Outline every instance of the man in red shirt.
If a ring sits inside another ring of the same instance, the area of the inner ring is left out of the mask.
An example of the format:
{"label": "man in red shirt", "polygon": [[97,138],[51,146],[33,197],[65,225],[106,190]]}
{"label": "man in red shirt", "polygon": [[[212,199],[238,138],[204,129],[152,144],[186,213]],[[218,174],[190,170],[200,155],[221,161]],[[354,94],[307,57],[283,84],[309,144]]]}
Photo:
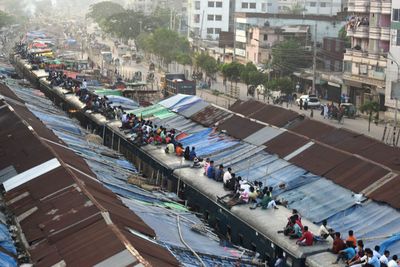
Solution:
{"label": "man in red shirt", "polygon": [[304,226],[303,231],[302,237],[299,238],[296,243],[301,246],[312,246],[313,244],[313,234],[309,231],[308,230],[308,226]]}
{"label": "man in red shirt", "polygon": [[341,235],[340,232],[336,232],[335,234],[335,238],[333,242],[332,250],[331,250],[334,254],[338,254],[339,252],[340,251],[345,249],[346,247],[346,246],[345,242],[341,239]]}

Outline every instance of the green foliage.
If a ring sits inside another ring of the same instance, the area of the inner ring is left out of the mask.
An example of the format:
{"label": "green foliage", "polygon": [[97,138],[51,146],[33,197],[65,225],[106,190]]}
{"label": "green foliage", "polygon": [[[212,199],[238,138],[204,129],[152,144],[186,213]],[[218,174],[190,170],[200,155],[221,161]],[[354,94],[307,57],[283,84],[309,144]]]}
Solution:
{"label": "green foliage", "polygon": [[367,113],[368,117],[368,122],[369,120],[368,127],[368,131],[370,131],[370,125],[372,121],[373,115],[375,115],[375,120],[378,121],[379,119],[379,114],[380,106],[378,102],[374,101],[367,101],[360,107],[360,111],[363,113]]}
{"label": "green foliage", "polygon": [[205,53],[200,53],[195,56],[195,65],[205,71],[206,75],[209,77],[216,73],[218,70],[218,64],[216,60],[212,57],[209,55]]}
{"label": "green foliage", "polygon": [[164,28],[160,28],[149,34],[142,34],[138,36],[138,44],[140,48],[149,53],[153,53],[163,59],[164,63],[168,64],[176,60],[182,61],[189,62],[189,59],[185,55],[190,55],[190,48],[188,40],[184,37],[179,36],[176,32]]}
{"label": "green foliage", "polygon": [[184,65],[192,65],[193,61],[192,60],[192,56],[191,58],[190,54],[181,53],[177,55],[176,60],[179,64]]}
{"label": "green foliage", "polygon": [[350,37],[347,36],[347,32],[345,26],[343,26],[340,30],[338,34],[338,38],[339,38],[345,42],[345,48],[350,48],[351,46],[351,41]]}
{"label": "green foliage", "polygon": [[294,3],[290,9],[289,13],[292,14],[298,15],[303,14],[301,13],[305,10],[304,6],[299,3],[296,3],[295,5]]}
{"label": "green foliage", "polygon": [[252,62],[248,62],[241,70],[240,75],[241,80],[248,86],[251,84],[251,80],[252,72],[258,72],[257,69],[257,68]]}
{"label": "green foliage", "polygon": [[309,68],[312,64],[312,57],[309,51],[307,51],[303,48],[299,42],[293,39],[289,39],[280,43],[272,48],[272,54],[273,58],[272,65],[274,70],[279,71],[283,75],[289,75],[301,68]]}
{"label": "green foliage", "polygon": [[236,81],[237,83],[240,79],[240,73],[241,73],[243,68],[245,66],[237,62],[233,62],[231,63],[226,63],[221,66],[221,71],[223,75],[225,78],[229,78],[232,81]]}
{"label": "green foliage", "polygon": [[260,85],[264,84],[267,79],[267,76],[264,74],[258,71],[253,71],[249,73],[250,85],[256,87]]}
{"label": "green foliage", "polygon": [[92,19],[100,25],[101,24],[105,21],[108,20],[111,16],[116,14],[123,13],[125,10],[121,5],[110,1],[105,1],[95,4],[91,5],[88,12],[87,17]]}
{"label": "green foliage", "polygon": [[130,10],[127,10],[120,13],[114,14],[110,16],[106,19],[101,22],[100,25],[103,31],[114,35],[120,38],[129,39],[133,39],[137,37],[145,27],[147,18],[143,13]]}
{"label": "green foliage", "polygon": [[264,85],[268,90],[276,91],[280,91],[288,95],[294,92],[294,83],[290,77],[280,77],[282,78],[273,79],[269,81],[266,81]]}

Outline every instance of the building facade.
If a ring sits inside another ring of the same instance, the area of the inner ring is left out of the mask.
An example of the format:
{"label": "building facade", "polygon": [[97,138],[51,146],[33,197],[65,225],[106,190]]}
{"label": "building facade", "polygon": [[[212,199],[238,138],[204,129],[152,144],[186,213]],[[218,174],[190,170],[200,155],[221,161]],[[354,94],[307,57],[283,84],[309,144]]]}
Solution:
{"label": "building facade", "polygon": [[[390,47],[387,61],[386,80],[386,86],[385,103],[387,110],[386,115],[393,118],[395,109],[395,99],[397,94],[396,85],[394,85],[400,81],[400,74],[399,70],[400,66],[400,1],[392,1],[392,6],[390,38]],[[396,97],[400,100],[398,96]]]}
{"label": "building facade", "polygon": [[333,16],[340,12],[344,11],[346,4],[347,0],[278,0],[277,6],[278,10],[278,13],[305,14],[322,15]]}
{"label": "building facade", "polygon": [[351,100],[357,107],[368,101],[373,100],[379,102],[382,110],[384,110],[385,102],[385,82],[387,62],[387,57],[390,45],[390,24],[391,4],[391,0],[349,0],[348,6],[348,10],[351,15],[347,24],[347,36],[351,38],[351,48],[346,50],[344,57],[344,72],[343,77],[345,85],[345,89],[349,95]]}
{"label": "building facade", "polygon": [[224,31],[224,32],[228,31],[231,24],[232,12],[231,0],[189,0],[188,5],[188,14],[189,36],[193,38],[196,38],[212,40],[218,40],[220,31]]}
{"label": "building facade", "polygon": [[280,0],[236,0],[235,3],[235,12],[243,12],[258,13],[262,12],[267,13],[278,13],[278,1]]}

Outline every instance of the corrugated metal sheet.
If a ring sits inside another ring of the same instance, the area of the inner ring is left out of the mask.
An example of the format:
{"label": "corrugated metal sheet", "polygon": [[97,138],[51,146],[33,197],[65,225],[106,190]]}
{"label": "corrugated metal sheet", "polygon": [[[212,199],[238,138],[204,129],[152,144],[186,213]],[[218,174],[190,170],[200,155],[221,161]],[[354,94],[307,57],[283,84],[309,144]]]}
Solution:
{"label": "corrugated metal sheet", "polygon": [[240,103],[236,103],[230,107],[230,110],[236,113],[243,114],[241,115],[249,116],[257,112],[266,106],[265,105],[265,104],[261,102],[253,100],[248,100],[248,101]]}
{"label": "corrugated metal sheet", "polygon": [[352,156],[338,165],[333,169],[324,175],[333,181],[338,184],[355,192],[360,192],[369,186],[389,173],[389,171],[375,164],[368,162],[356,157]]}
{"label": "corrugated metal sheet", "polygon": [[288,125],[295,120],[300,117],[300,114],[296,113],[296,112],[279,107],[270,105],[266,105],[261,109],[250,116],[250,117],[263,122],[279,127],[284,127]]}
{"label": "corrugated metal sheet", "polygon": [[391,147],[385,144],[381,143],[377,143],[370,146],[366,149],[359,152],[360,155],[379,163],[384,165],[394,170],[399,171],[400,171],[400,148],[395,147]]}
{"label": "corrugated metal sheet", "polygon": [[245,141],[252,144],[260,146],[283,133],[284,133],[284,131],[277,128],[274,128],[267,126],[252,134],[245,139],[243,140]]}
{"label": "corrugated metal sheet", "polygon": [[290,130],[296,133],[303,135],[312,139],[316,139],[326,135],[334,132],[336,128],[332,126],[310,119],[306,119],[297,123],[296,123],[288,128]]}
{"label": "corrugated metal sheet", "polygon": [[400,176],[397,175],[397,176],[377,189],[375,190],[371,193],[366,196],[377,201],[384,202],[390,205],[395,208],[400,209]]}
{"label": "corrugated metal sheet", "polygon": [[258,131],[264,127],[263,125],[249,120],[250,119],[240,117],[236,115],[233,116],[225,120],[218,126],[218,130],[222,131],[222,130],[227,132],[230,135],[236,138],[240,139],[244,139],[248,137],[254,133]]}
{"label": "corrugated metal sheet", "polygon": [[191,117],[192,120],[203,125],[208,127],[210,126],[214,126],[216,123],[228,118],[233,115],[232,114],[214,106],[211,105],[209,106],[197,113],[192,116]]}
{"label": "corrugated metal sheet", "polygon": [[209,106],[209,104],[208,103],[204,101],[199,101],[201,102],[198,102],[186,109],[180,110],[177,112],[181,115],[187,118],[188,118],[199,112]]}
{"label": "corrugated metal sheet", "polygon": [[298,149],[303,146],[307,143],[309,142],[306,138],[302,137],[299,136],[289,132],[285,132],[280,135],[269,141],[264,144],[266,146],[265,150],[270,153],[276,154],[283,158]]}
{"label": "corrugated metal sheet", "polygon": [[[113,193],[97,181],[87,176],[95,176],[90,170],[86,163],[54,136],[49,140],[57,140],[58,145],[44,140],[40,141],[19,119],[14,113],[7,109],[0,109],[0,122],[6,123],[11,127],[0,127],[0,154],[0,163],[9,166],[15,166],[18,173],[45,162],[56,154],[63,163],[69,164],[78,170],[72,170],[63,165],[21,185],[12,190],[5,195],[6,201],[14,200],[8,204],[11,211],[20,218],[20,224],[27,240],[31,245],[30,250],[32,259],[35,266],[50,266],[63,261],[69,266],[92,266],[126,249],[122,238],[115,231],[113,227],[123,229],[129,227],[150,237],[155,237],[154,231],[149,227],[136,215],[122,204],[121,200]],[[178,266],[179,264],[169,251],[153,243],[143,248],[143,243],[138,241],[132,247],[150,250],[146,254],[166,256],[160,260],[161,266],[164,259],[167,265]],[[108,212],[111,219],[112,227],[107,225],[101,212]],[[42,131],[40,123],[35,123],[33,128],[37,133]],[[52,145],[47,147],[41,142],[45,142]],[[48,135],[52,132],[43,131]]]}
{"label": "corrugated metal sheet", "polygon": [[346,154],[324,146],[317,144],[315,144],[297,156],[288,161],[292,163],[314,173],[320,176],[322,176],[339,165],[341,163],[347,160],[349,160],[350,156]]}

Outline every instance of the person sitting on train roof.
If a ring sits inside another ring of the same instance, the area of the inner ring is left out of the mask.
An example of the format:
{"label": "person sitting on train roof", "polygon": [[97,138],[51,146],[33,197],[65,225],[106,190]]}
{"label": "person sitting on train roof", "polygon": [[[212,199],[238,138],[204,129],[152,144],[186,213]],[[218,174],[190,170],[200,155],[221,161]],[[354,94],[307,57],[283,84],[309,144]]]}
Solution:
{"label": "person sitting on train roof", "polygon": [[193,161],[195,157],[196,158],[197,157],[196,150],[195,152],[195,148],[194,145],[191,149],[189,156],[189,160]]}
{"label": "person sitting on train roof", "polygon": [[364,244],[362,240],[358,240],[357,243],[357,248],[355,249],[356,253],[355,255],[348,263],[349,266],[353,266],[360,263],[364,263],[366,259],[364,247]]}
{"label": "person sitting on train roof", "polygon": [[397,267],[399,266],[397,262],[398,262],[398,257],[397,255],[393,255],[391,260],[388,262],[387,267]]}
{"label": "person sitting on train roof", "polygon": [[339,251],[337,258],[335,262],[332,262],[332,264],[338,264],[340,260],[343,260],[346,264],[354,257],[356,253],[354,248],[353,245],[352,241],[346,241],[346,248],[342,250]]}
{"label": "person sitting on train roof", "polygon": [[367,257],[367,264],[365,265],[366,267],[368,263],[368,266],[375,267],[381,267],[381,264],[377,256],[375,255],[374,254],[372,250],[368,248],[366,248],[365,251],[365,253]]}
{"label": "person sitting on train roof", "polygon": [[176,146],[175,152],[178,157],[182,157],[183,155],[183,147],[181,143],[177,143],[179,144]]}
{"label": "person sitting on train roof", "polygon": [[334,232],[333,229],[329,228],[327,225],[327,220],[323,220],[322,224],[319,229],[319,236],[324,239],[326,239],[330,236],[331,236],[333,240],[334,236]]}
{"label": "person sitting on train roof", "polygon": [[215,175],[216,171],[215,169],[214,162],[215,161],[211,160],[210,159],[209,166],[207,169],[207,177],[211,179],[215,179]]}
{"label": "person sitting on train roof", "polygon": [[227,188],[228,181],[232,178],[231,172],[232,174],[232,170],[229,166],[228,169],[224,172],[223,177],[223,183],[225,188]]}
{"label": "person sitting on train roof", "polygon": [[261,200],[260,204],[263,210],[264,209],[268,209],[272,208],[274,209],[278,209],[278,208],[274,199],[272,199],[272,195],[270,191],[268,190],[267,190],[264,195],[262,200]]}
{"label": "person sitting on train roof", "polygon": [[224,171],[224,167],[221,163],[215,173],[215,177],[214,177],[216,181],[221,182],[223,179]]}
{"label": "person sitting on train roof", "polygon": [[249,195],[248,191],[245,190],[241,188],[239,191],[239,197],[234,197],[230,199],[227,203],[228,208],[230,208],[236,205],[245,204],[247,204],[249,201]]}
{"label": "person sitting on train roof", "polygon": [[348,238],[346,240],[346,244],[347,242],[347,241],[351,241],[353,243],[353,247],[356,247],[357,245],[357,240],[355,236],[354,237],[354,233],[353,230],[349,230],[348,234]]}
{"label": "person sitting on train roof", "polygon": [[166,147],[165,152],[169,154],[173,154],[175,151],[175,147],[173,143],[171,142],[169,143],[168,143]]}
{"label": "person sitting on train roof", "polygon": [[210,158],[206,158],[204,166],[204,173],[203,173],[206,177],[207,175],[207,171],[210,164]]}
{"label": "person sitting on train roof", "polygon": [[302,236],[295,242],[300,246],[312,246],[313,244],[313,234],[309,231],[308,226],[304,226]]}
{"label": "person sitting on train roof", "polygon": [[189,160],[190,158],[190,147],[188,146],[186,146],[185,150],[183,155],[185,160]]}
{"label": "person sitting on train roof", "polygon": [[195,168],[201,168],[200,160],[196,157],[195,157],[193,161],[193,163],[192,167]]}
{"label": "person sitting on train roof", "polygon": [[390,252],[387,250],[385,250],[384,253],[379,259],[381,263],[382,264],[386,265],[386,267],[389,261]]}
{"label": "person sitting on train roof", "polygon": [[337,254],[342,250],[345,249],[346,245],[343,239],[341,239],[341,234],[340,232],[336,232],[335,235],[331,251],[332,253]]}
{"label": "person sitting on train roof", "polygon": [[291,218],[291,226],[286,228],[287,235],[289,235],[291,239],[297,239],[301,237],[302,235],[302,229],[298,223],[297,222],[295,218]]}
{"label": "person sitting on train roof", "polygon": [[378,246],[377,244],[374,248],[373,253],[373,255],[377,257],[379,259],[381,256],[380,252],[379,254],[380,248],[379,244]]}

